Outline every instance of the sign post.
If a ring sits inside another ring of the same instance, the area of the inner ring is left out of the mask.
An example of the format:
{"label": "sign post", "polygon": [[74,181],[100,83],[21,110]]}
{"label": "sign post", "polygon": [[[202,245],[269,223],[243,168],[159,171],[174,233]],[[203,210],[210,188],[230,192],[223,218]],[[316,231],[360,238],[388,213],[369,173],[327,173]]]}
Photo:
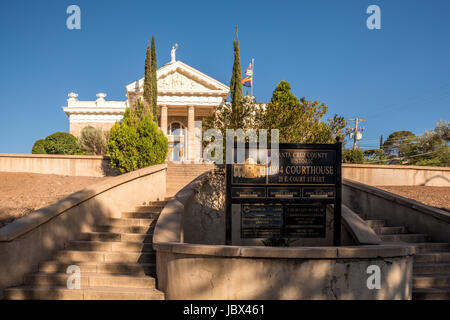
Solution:
{"label": "sign post", "polygon": [[[232,244],[232,205],[237,204],[241,207],[240,235],[241,239],[258,238],[326,238],[326,206],[333,204],[333,244],[339,247],[341,240],[341,218],[342,186],[341,172],[342,144],[339,142],[334,144],[280,144],[277,152],[279,157],[278,166],[275,170],[268,162],[271,150],[267,149],[265,153],[257,152],[258,159],[252,159],[249,152],[249,145],[245,144],[245,163],[226,164],[226,244]],[[233,159],[236,159],[236,144],[233,153]],[[261,157],[266,157],[266,161],[262,161]]]}

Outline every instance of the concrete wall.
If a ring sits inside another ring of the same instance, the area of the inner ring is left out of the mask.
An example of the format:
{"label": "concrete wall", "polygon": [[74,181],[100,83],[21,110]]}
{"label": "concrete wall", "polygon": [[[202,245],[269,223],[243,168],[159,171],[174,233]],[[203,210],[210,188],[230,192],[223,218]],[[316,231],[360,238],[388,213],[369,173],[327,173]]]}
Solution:
{"label": "concrete wall", "polygon": [[[100,177],[114,175],[119,173],[111,168],[109,158],[102,156],[82,156],[60,155],[5,154],[0,154],[0,171],[7,172],[24,172],[50,174],[56,174],[76,176],[89,176]],[[343,178],[348,179],[375,186],[410,185],[450,186],[450,168],[444,167],[399,166],[392,165],[342,164]]]}
{"label": "concrete wall", "polygon": [[117,175],[117,171],[111,168],[109,157],[104,156],[66,155],[46,155],[24,154],[0,154],[0,171],[5,172],[22,172],[46,174],[53,174],[75,176],[86,176],[99,177]]}
{"label": "concrete wall", "polygon": [[135,206],[144,204],[151,201],[164,199],[166,188],[166,164],[161,164],[118,176],[99,183],[77,192],[51,205],[36,211],[7,225],[0,229],[0,295],[6,287],[21,284],[23,275],[37,270],[38,263],[50,259],[54,251],[64,247],[65,242],[75,239],[82,232],[89,232],[93,226],[109,218],[120,218],[121,212],[134,210]]}
{"label": "concrete wall", "polygon": [[[153,246],[157,254],[157,268],[158,288],[164,292],[167,299],[410,299],[412,280],[412,257],[415,248],[402,245],[384,245],[329,247],[281,247],[224,245],[223,213],[221,191],[221,186],[208,180],[212,174],[205,173],[180,191],[164,208],[156,225],[153,238]],[[379,244],[380,240],[361,218],[347,208],[343,208],[344,227],[348,230],[347,237],[353,236],[355,243]],[[381,290],[371,290],[367,289],[367,268],[371,265],[379,266],[381,271]]]}
{"label": "concrete wall", "polygon": [[360,213],[364,219],[379,219],[386,220],[388,225],[397,226],[405,226],[410,232],[430,235],[433,241],[444,242],[450,242],[450,213],[431,207],[410,199],[405,198],[395,194],[350,180],[344,180],[343,185],[343,203],[355,212]]}
{"label": "concrete wall", "polygon": [[400,185],[417,186],[421,185],[432,186],[450,186],[450,167],[436,167],[414,166],[388,165],[349,164],[342,164],[342,175],[344,179],[348,179],[362,183],[375,186],[391,186]]}
{"label": "concrete wall", "polygon": [[[290,248],[248,247],[201,245],[170,243],[161,243],[153,245],[157,251],[157,260],[163,261],[167,270],[167,278],[163,289],[166,299],[304,299],[350,299],[354,300],[391,299],[411,299],[413,258],[411,249],[400,246],[320,247],[312,248],[304,247]],[[367,287],[367,268],[372,265],[378,266],[381,271],[381,286],[379,290],[372,290]]]}

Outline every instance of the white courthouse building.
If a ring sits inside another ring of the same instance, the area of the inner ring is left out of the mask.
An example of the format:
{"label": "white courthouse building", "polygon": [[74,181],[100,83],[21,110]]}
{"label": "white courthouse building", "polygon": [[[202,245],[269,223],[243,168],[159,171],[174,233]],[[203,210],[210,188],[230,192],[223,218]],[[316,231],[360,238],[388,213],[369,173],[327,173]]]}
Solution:
{"label": "white courthouse building", "polygon": [[[157,70],[157,79],[158,95],[157,102],[159,109],[159,126],[169,139],[168,161],[200,162],[202,158],[201,135],[202,118],[209,116],[220,106],[224,103],[229,93],[229,87],[180,61],[176,61],[174,48],[172,51],[172,60]],[[70,93],[67,105],[62,107],[69,118],[70,130],[71,134],[78,136],[83,128],[87,126],[98,127],[109,130],[116,122],[122,119],[126,107],[132,106],[137,99],[143,96],[144,77],[125,86],[127,101],[107,101],[105,93],[98,93],[96,101],[79,101],[77,93]]]}

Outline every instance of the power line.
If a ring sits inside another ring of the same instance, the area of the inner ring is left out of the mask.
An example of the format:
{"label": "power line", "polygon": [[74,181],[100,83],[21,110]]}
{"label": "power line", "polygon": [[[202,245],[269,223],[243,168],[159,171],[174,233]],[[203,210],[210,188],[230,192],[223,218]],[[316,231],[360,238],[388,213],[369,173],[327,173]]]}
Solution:
{"label": "power line", "polygon": [[365,130],[365,128],[358,128],[358,124],[361,122],[367,121],[365,119],[353,118],[355,119],[351,118],[346,120],[351,121],[355,123],[355,128],[350,128],[351,133],[352,131],[354,141],[353,146],[353,150],[356,150],[357,147],[356,142],[357,144],[357,140],[359,140],[362,138],[361,131]]}

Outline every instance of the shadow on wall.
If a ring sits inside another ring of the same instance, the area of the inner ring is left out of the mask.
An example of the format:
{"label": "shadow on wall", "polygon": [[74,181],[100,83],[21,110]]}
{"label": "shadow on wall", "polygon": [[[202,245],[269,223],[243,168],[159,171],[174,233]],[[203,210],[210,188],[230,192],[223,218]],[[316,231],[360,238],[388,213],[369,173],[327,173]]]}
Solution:
{"label": "shadow on wall", "polygon": [[103,160],[101,164],[101,166],[102,172],[104,176],[116,176],[121,174],[119,170],[116,168],[112,168],[111,165],[109,157],[108,158]]}
{"label": "shadow on wall", "polygon": [[183,224],[184,240],[185,243],[207,244],[225,244],[225,184],[224,173],[222,169],[216,169],[208,174],[206,178],[202,180],[202,183],[196,191],[192,200],[189,202],[184,211],[183,219],[190,222]]}
{"label": "shadow on wall", "polygon": [[[234,259],[231,263],[220,261],[216,263],[203,262],[207,259],[217,259],[217,257],[198,257],[184,260],[182,264],[184,270],[189,270],[189,276],[185,281],[190,283],[189,299],[245,299],[264,300],[268,299],[281,300],[325,300],[396,299],[407,299],[411,296],[412,288],[412,282],[405,283],[405,274],[411,274],[412,262],[398,258],[352,260],[316,260],[284,259],[282,263],[267,263],[268,259]],[[368,288],[367,283],[369,275],[366,268],[371,265],[379,265],[381,272],[381,285],[380,290]]]}
{"label": "shadow on wall", "polygon": [[[412,272],[412,257],[396,256],[381,257],[379,252],[370,259],[363,254],[351,251],[343,257],[335,259],[322,257],[316,259],[306,258],[275,258],[270,255],[270,250],[285,250],[293,253],[297,248],[267,248],[267,257],[228,256],[229,250],[237,247],[214,247],[214,255],[209,255],[204,252],[189,254],[189,245],[178,253],[168,249],[167,253],[160,254],[158,264],[165,284],[167,299],[306,299],[310,300],[327,299],[357,300],[362,299],[410,299],[412,290],[411,276]],[[184,242],[195,244],[225,244],[223,216],[224,190],[223,177],[216,171],[208,176],[196,190],[194,196],[186,204],[183,218],[190,223],[184,223]],[[381,290],[367,288],[368,277],[367,268],[372,265],[379,266],[381,273]],[[379,250],[375,247],[368,246],[373,250]],[[243,250],[252,250],[244,246]]]}
{"label": "shadow on wall", "polygon": [[135,207],[148,201],[161,200],[165,197],[166,165],[162,164],[142,169],[109,179],[72,194],[65,198],[51,205],[36,211],[7,225],[0,229],[0,299],[5,288],[23,283],[24,274],[37,271],[39,262],[51,259],[54,254],[55,250],[63,249],[66,242],[75,239],[83,232],[92,231],[94,226],[103,222],[109,218],[120,218],[123,211],[132,211]]}
{"label": "shadow on wall", "polygon": [[[70,210],[55,216],[52,209],[57,206],[71,206],[72,202],[80,197],[89,196],[91,192],[84,190],[75,193],[56,203],[15,221],[0,230],[0,235],[6,234],[10,232],[14,235],[16,230],[18,231],[26,226],[36,227],[18,238],[7,241],[0,241],[0,254],[2,257],[2,262],[0,265],[0,297],[3,293],[3,289],[12,286],[23,284],[23,275],[27,273],[38,271],[38,264],[46,260],[50,260],[57,250],[63,250],[66,242],[77,238],[83,232],[87,232],[92,231],[92,226],[100,223],[113,214],[111,211],[111,206],[100,200],[90,200],[89,204],[83,203],[70,208]],[[22,299],[39,298],[33,295],[33,291],[28,291]],[[54,290],[53,297],[55,299],[63,298],[63,293]],[[36,226],[39,220],[44,217],[50,220],[39,226]]]}
{"label": "shadow on wall", "polygon": [[[450,179],[442,175],[437,175],[426,179],[424,183],[420,184],[420,186],[426,186],[430,185],[430,182],[437,179],[439,180],[443,179],[442,180],[446,181],[447,184],[450,185]],[[443,185],[446,183],[442,183],[442,182],[438,184],[436,185]],[[431,185],[433,185],[432,183]]]}

